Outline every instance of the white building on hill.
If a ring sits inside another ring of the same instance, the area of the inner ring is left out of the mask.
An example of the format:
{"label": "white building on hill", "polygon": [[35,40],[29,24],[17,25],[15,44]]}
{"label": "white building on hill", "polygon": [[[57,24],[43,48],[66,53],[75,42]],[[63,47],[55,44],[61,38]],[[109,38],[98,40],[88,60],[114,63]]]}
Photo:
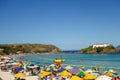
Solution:
{"label": "white building on hill", "polygon": [[110,44],[95,44],[94,43],[93,48],[104,47],[110,46]]}

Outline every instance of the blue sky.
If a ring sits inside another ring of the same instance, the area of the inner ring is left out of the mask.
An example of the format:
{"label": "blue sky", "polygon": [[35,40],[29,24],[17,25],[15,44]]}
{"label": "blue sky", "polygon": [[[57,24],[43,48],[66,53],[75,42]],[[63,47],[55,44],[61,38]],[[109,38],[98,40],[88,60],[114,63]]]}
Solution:
{"label": "blue sky", "polygon": [[79,49],[87,47],[93,44],[100,43],[107,43],[112,44],[115,46],[120,45],[120,0],[0,0],[0,44],[23,43],[32,43],[49,44],[53,44],[63,50],[68,50]]}

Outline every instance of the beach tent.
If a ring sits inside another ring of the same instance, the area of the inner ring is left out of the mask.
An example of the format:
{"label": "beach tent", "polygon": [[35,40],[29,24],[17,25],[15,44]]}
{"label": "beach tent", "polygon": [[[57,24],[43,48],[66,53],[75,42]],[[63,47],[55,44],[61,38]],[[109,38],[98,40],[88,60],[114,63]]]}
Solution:
{"label": "beach tent", "polygon": [[71,76],[72,74],[66,70],[65,70],[61,72],[60,75],[61,76]]}
{"label": "beach tent", "polygon": [[88,74],[83,78],[87,80],[92,80],[97,78],[98,77],[92,74]]}
{"label": "beach tent", "polygon": [[83,80],[83,79],[77,76],[72,76],[70,80]]}
{"label": "beach tent", "polygon": [[42,77],[48,76],[49,75],[53,73],[51,72],[42,72],[42,74],[41,72],[39,76]]}
{"label": "beach tent", "polygon": [[25,74],[20,72],[20,73],[15,74],[14,77],[18,78],[22,78],[25,77]]}
{"label": "beach tent", "polygon": [[86,74],[82,71],[78,73],[77,76],[82,77],[86,76],[84,75]]}
{"label": "beach tent", "polygon": [[71,73],[74,75],[80,72],[80,70],[78,69],[73,69],[72,68]]}
{"label": "beach tent", "polygon": [[112,78],[108,76],[104,75],[102,75],[98,77],[94,80],[111,80]]}

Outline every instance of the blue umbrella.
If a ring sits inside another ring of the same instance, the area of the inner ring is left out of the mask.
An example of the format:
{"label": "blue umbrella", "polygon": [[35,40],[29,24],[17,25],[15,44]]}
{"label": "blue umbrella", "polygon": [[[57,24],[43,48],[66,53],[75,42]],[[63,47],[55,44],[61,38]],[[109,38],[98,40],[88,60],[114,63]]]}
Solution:
{"label": "blue umbrella", "polygon": [[16,68],[14,71],[15,73],[21,71],[25,69],[23,68],[19,67],[21,68]]}
{"label": "blue umbrella", "polygon": [[60,69],[54,73],[59,73],[65,70],[65,68],[62,68]]}

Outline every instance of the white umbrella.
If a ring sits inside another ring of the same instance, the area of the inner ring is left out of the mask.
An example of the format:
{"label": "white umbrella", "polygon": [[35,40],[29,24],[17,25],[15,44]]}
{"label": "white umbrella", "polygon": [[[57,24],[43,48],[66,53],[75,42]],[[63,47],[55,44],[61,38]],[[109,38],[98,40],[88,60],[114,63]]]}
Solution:
{"label": "white umbrella", "polygon": [[69,65],[64,68],[68,70],[72,69],[74,68]]}
{"label": "white umbrella", "polygon": [[104,75],[102,75],[100,76],[94,80],[111,80],[112,78],[108,76]]}
{"label": "white umbrella", "polygon": [[0,64],[4,64],[6,62],[0,62]]}
{"label": "white umbrella", "polygon": [[94,71],[90,69],[89,69],[84,72],[91,73]]}
{"label": "white umbrella", "polygon": [[55,67],[55,64],[52,64],[48,66]]}

